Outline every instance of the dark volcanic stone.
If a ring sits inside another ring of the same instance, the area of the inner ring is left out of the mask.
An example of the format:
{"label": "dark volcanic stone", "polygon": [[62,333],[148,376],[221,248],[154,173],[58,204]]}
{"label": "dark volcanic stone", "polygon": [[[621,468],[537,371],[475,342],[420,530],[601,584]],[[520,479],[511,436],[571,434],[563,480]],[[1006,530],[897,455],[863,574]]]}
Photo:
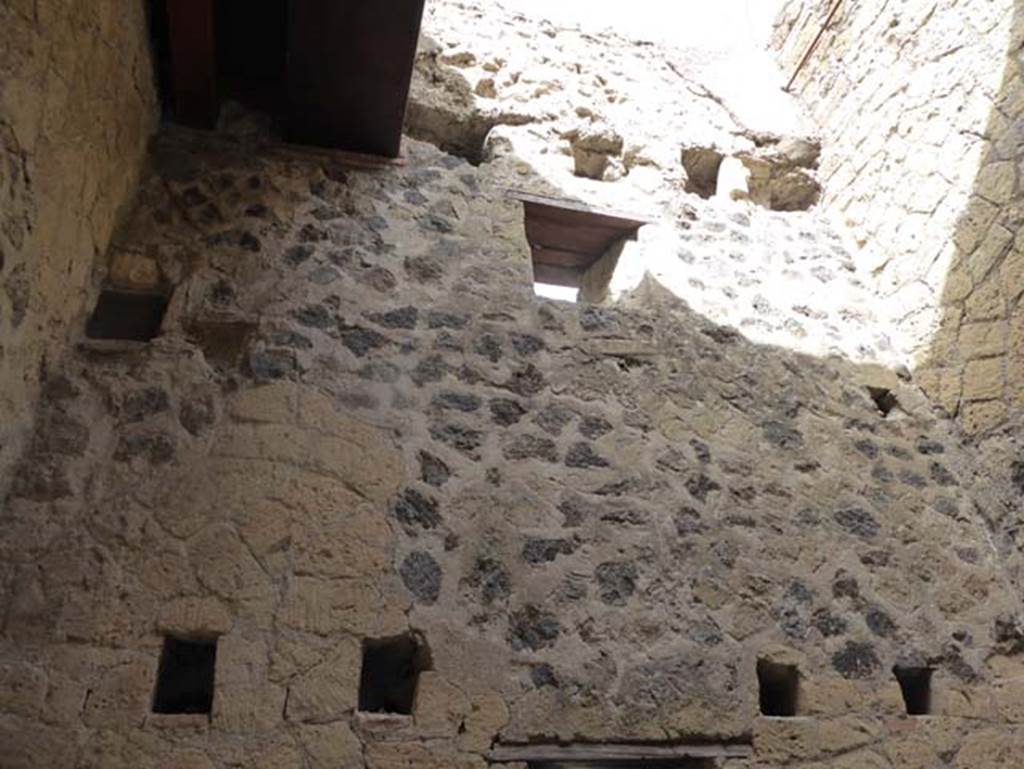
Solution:
{"label": "dark volcanic stone", "polygon": [[1018,491],[1024,494],[1024,461],[1016,460],[1010,464],[1010,474],[1011,482]]}
{"label": "dark volcanic stone", "polygon": [[448,369],[447,365],[441,357],[434,355],[420,361],[410,374],[411,379],[419,386],[429,383],[435,383],[441,381]]}
{"label": "dark volcanic stone", "polygon": [[839,651],[832,656],[832,666],[845,678],[853,680],[871,678],[881,670],[881,663],[873,647],[870,643],[850,641]]}
{"label": "dark volcanic stone", "polygon": [[532,355],[544,349],[545,345],[541,339],[533,335],[519,334],[514,333],[510,335],[511,343],[516,352],[522,355]]}
{"label": "dark volcanic stone", "polygon": [[914,488],[924,488],[927,484],[927,480],[918,474],[908,470],[904,470],[899,473],[899,480],[903,483]]}
{"label": "dark volcanic stone", "polygon": [[946,451],[944,445],[940,442],[924,438],[921,438],[916,445],[917,450],[920,454],[927,455],[935,455],[942,454]]}
{"label": "dark volcanic stone", "polygon": [[559,435],[567,424],[574,418],[575,414],[572,410],[565,406],[558,404],[550,404],[537,413],[532,421],[539,426],[546,432],[553,435]]}
{"label": "dark volcanic stone", "polygon": [[90,434],[87,426],[73,417],[60,413],[55,413],[48,416],[44,427],[37,432],[34,443],[36,450],[42,453],[49,453],[66,456],[80,456],[85,453],[89,443]]}
{"label": "dark volcanic stone", "polygon": [[583,436],[591,440],[597,440],[613,430],[613,425],[605,419],[598,417],[584,417],[578,429]]}
{"label": "dark volcanic stone", "polygon": [[128,393],[122,405],[121,414],[126,422],[138,422],[149,416],[166,411],[170,408],[168,394],[160,387],[148,387]]}
{"label": "dark volcanic stone", "polygon": [[114,454],[114,460],[122,462],[126,462],[138,457],[143,458],[153,465],[159,465],[169,463],[175,456],[175,446],[173,440],[165,434],[158,433],[149,435],[124,436],[120,440]]}
{"label": "dark volcanic stone", "polygon": [[946,468],[938,462],[932,462],[929,467],[930,474],[932,478],[938,485],[946,487],[959,485],[956,477]]}
{"label": "dark volcanic stone", "polygon": [[434,282],[440,279],[444,273],[441,263],[432,257],[428,256],[420,256],[407,258],[404,265],[407,272],[414,281],[421,283],[425,283]]}
{"label": "dark volcanic stone", "polygon": [[527,366],[514,372],[505,386],[507,389],[523,397],[530,397],[538,394],[543,390],[545,385],[542,373],[532,364],[528,364]]}
{"label": "dark volcanic stone", "polygon": [[197,436],[214,423],[216,416],[216,410],[212,397],[198,397],[186,401],[182,404],[179,414],[179,420],[183,427],[193,436]]}
{"label": "dark volcanic stone", "polygon": [[554,645],[558,639],[561,629],[556,617],[549,612],[540,609],[532,605],[528,605],[510,615],[507,639],[510,646],[517,651],[528,650],[537,651]]}
{"label": "dark volcanic stone", "polygon": [[490,402],[490,409],[493,421],[500,426],[510,426],[519,422],[526,413],[526,410],[516,401],[509,399],[495,399]]}
{"label": "dark volcanic stone", "polygon": [[421,479],[426,483],[437,488],[441,487],[447,482],[451,475],[449,467],[439,458],[422,450],[419,454],[419,459],[421,471]]}
{"label": "dark volcanic stone", "polygon": [[565,463],[567,467],[580,468],[609,467],[608,461],[596,453],[589,444],[583,443],[575,443],[569,450],[566,456]]}
{"label": "dark volcanic stone", "polygon": [[359,327],[345,327],[340,330],[342,344],[358,357],[363,357],[372,350],[380,348],[387,343],[387,339],[377,332]]}
{"label": "dark volcanic stone", "polygon": [[555,443],[551,439],[530,435],[521,435],[514,438],[503,450],[503,456],[509,460],[538,459],[548,462],[558,462],[558,456]]}
{"label": "dark volcanic stone", "polygon": [[467,581],[471,586],[480,589],[482,599],[485,605],[489,605],[497,601],[504,600],[511,594],[511,581],[508,573],[502,562],[489,558],[479,558],[471,575]]}
{"label": "dark volcanic stone", "polygon": [[335,318],[334,314],[322,305],[310,305],[293,311],[292,315],[298,323],[304,326],[323,330],[331,327],[335,325]]}
{"label": "dark volcanic stone", "polygon": [[825,637],[832,637],[844,634],[848,630],[848,625],[845,619],[832,613],[827,609],[819,609],[812,616],[811,624]]}
{"label": "dark volcanic stone", "polygon": [[484,334],[475,340],[473,346],[473,351],[482,356],[495,363],[500,361],[503,353],[501,343],[499,339],[493,335],[489,334]]}
{"label": "dark volcanic stone", "polygon": [[790,425],[776,420],[771,420],[762,424],[762,429],[764,437],[772,444],[784,449],[796,449],[803,446],[803,438],[801,433]]}
{"label": "dark volcanic stone", "polygon": [[599,565],[595,571],[595,576],[598,583],[598,593],[600,598],[606,605],[624,606],[636,590],[637,570],[635,564],[628,562],[607,562]]}
{"label": "dark volcanic stone", "polygon": [[585,500],[581,497],[573,495],[559,502],[558,509],[564,516],[564,526],[571,528],[580,526],[590,515],[590,507]]}
{"label": "dark volcanic stone", "polygon": [[873,442],[866,439],[855,442],[854,445],[855,449],[862,454],[870,459],[873,459],[877,457],[879,452],[877,445]]}
{"label": "dark volcanic stone", "polygon": [[706,444],[696,438],[690,440],[690,445],[693,450],[696,457],[700,463],[707,464],[711,462],[712,457],[710,449]]}
{"label": "dark volcanic stone", "polygon": [[614,331],[618,326],[618,322],[614,315],[608,311],[601,308],[591,306],[587,306],[580,312],[580,325],[583,330],[588,332],[603,331]]}
{"label": "dark volcanic stone", "polygon": [[430,329],[448,328],[451,329],[460,329],[466,326],[468,322],[468,317],[463,315],[458,315],[450,313],[435,311],[430,311],[427,317],[427,324]]}
{"label": "dark volcanic stone", "polygon": [[307,244],[302,244],[287,249],[284,255],[284,260],[290,267],[297,267],[309,259],[314,254],[314,247]]}
{"label": "dark volcanic stone", "polygon": [[38,502],[48,502],[70,496],[72,492],[63,461],[56,456],[33,454],[22,461],[12,481],[12,496]]}
{"label": "dark volcanic stone", "polygon": [[408,555],[399,568],[399,573],[406,587],[420,603],[430,605],[436,603],[440,593],[442,578],[442,570],[436,560],[427,552],[417,551]]}
{"label": "dark volcanic stone", "polygon": [[522,556],[526,562],[537,565],[552,562],[560,555],[569,555],[575,552],[577,546],[574,541],[567,539],[540,539],[530,538],[525,542],[522,552]]}
{"label": "dark volcanic stone", "polygon": [[448,445],[471,457],[475,457],[483,441],[483,434],[479,431],[455,424],[448,424],[444,425],[436,425],[431,428],[430,433],[433,439]]}
{"label": "dark volcanic stone", "polygon": [[394,511],[399,521],[411,528],[435,529],[442,522],[438,502],[411,488],[406,488],[396,501]]}
{"label": "dark volcanic stone", "polygon": [[393,329],[405,329],[410,330],[416,327],[419,315],[418,309],[412,306],[408,306],[383,313],[379,313],[371,314],[367,316],[371,321],[383,327]]}
{"label": "dark volcanic stone", "polygon": [[832,585],[832,593],[834,598],[848,598],[856,601],[860,599],[859,585],[856,579],[850,576],[838,573]]}
{"label": "dark volcanic stone", "polygon": [[862,508],[853,507],[837,511],[833,516],[834,520],[844,529],[850,533],[865,539],[876,537],[880,530],[880,526],[876,519],[867,511]]}
{"label": "dark volcanic stone", "polygon": [[551,665],[544,663],[531,666],[530,673],[531,681],[536,688],[542,688],[546,686],[558,688],[558,680]]}
{"label": "dark volcanic stone", "polygon": [[286,378],[296,372],[297,364],[293,351],[287,350],[267,350],[265,351],[251,353],[248,359],[248,370],[253,379],[264,382]]}
{"label": "dark volcanic stone", "polygon": [[873,634],[880,637],[892,637],[895,633],[897,628],[895,624],[887,614],[879,608],[873,607],[866,612],[865,617],[866,624]]}
{"label": "dark volcanic stone", "polygon": [[720,490],[721,486],[716,482],[702,473],[687,480],[686,487],[689,493],[696,499],[701,502],[705,502],[709,494],[714,491]]}
{"label": "dark volcanic stone", "polygon": [[437,407],[443,410],[454,410],[466,413],[470,413],[478,410],[482,405],[480,400],[476,395],[448,392],[436,394],[433,400],[433,404]]}
{"label": "dark volcanic stone", "polygon": [[312,349],[313,345],[312,341],[303,335],[293,331],[287,330],[275,330],[270,333],[270,342],[276,346],[306,350]]}

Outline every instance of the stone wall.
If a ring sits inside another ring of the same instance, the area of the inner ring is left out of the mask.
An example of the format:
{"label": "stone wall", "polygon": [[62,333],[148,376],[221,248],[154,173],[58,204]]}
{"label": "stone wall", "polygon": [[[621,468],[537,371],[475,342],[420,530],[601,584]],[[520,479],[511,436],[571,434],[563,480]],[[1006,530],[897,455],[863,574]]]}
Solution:
{"label": "stone wall", "polygon": [[[1020,58],[1024,21],[1018,2],[910,2],[897,6],[847,1],[794,88],[821,126],[825,148],[822,160],[825,208],[854,228],[864,248],[864,256],[877,275],[880,293],[891,306],[891,322],[902,329],[921,384],[951,414],[958,415],[968,431],[976,433],[996,427],[1021,405],[1022,338],[1021,334],[1022,246],[1016,234],[1021,223],[1019,179],[1021,97]],[[830,4],[821,0],[793,0],[782,13],[775,40],[786,67],[792,69],[821,26]]]}
{"label": "stone wall", "polygon": [[[685,55],[439,0],[432,5],[410,120],[412,131],[462,156],[410,138],[404,166],[350,168],[334,153],[282,147],[242,117],[240,130],[206,134],[167,127],[156,140],[135,202],[108,250],[115,277],[174,288],[160,336],[148,343],[82,340],[46,366],[41,413],[0,514],[0,739],[3,768],[483,769],[493,745],[559,742],[726,742],[753,755],[721,764],[727,769],[840,766],[994,769],[1010,766],[1024,746],[1024,622],[1015,569],[1014,499],[1021,477],[1007,436],[998,471],[973,448],[907,377],[869,362],[886,357],[863,274],[834,230],[815,212],[783,212],[691,194],[679,149],[702,144],[732,153],[778,142],[742,123]],[[606,305],[571,304],[535,298],[522,211],[508,187],[654,214],[620,258]],[[359,710],[361,655],[367,641],[419,637],[429,650],[409,716]],[[154,693],[164,637],[217,642],[216,677],[210,714],[154,713]],[[760,660],[799,669],[798,718],[761,716],[756,669]],[[906,716],[893,666],[934,669],[931,718]],[[599,179],[578,174],[577,153],[608,155]],[[464,132],[527,101],[531,114]],[[646,99],[676,85],[679,101]]]}
{"label": "stone wall", "polygon": [[147,138],[155,126],[156,108],[142,2],[55,0],[28,3],[17,0],[0,5],[0,270],[0,414],[0,490],[6,488],[10,467],[20,452],[31,425],[41,369],[59,357],[91,293],[91,279],[97,256],[105,254],[120,206],[133,193]]}
{"label": "stone wall", "polygon": [[[919,393],[886,371],[750,343],[656,289],[643,307],[605,308],[535,299],[519,204],[505,197],[493,172],[410,140],[406,168],[372,171],[344,168],[328,153],[297,152],[173,130],[158,141],[149,178],[117,246],[160,255],[162,271],[179,277],[162,336],[148,344],[82,344],[52,370],[33,452],[26,456],[2,518],[3,638],[0,730],[9,767],[482,767],[494,741],[720,740],[752,745],[758,767],[806,766],[833,760],[878,766],[1002,767],[1021,746],[1020,601],[972,504],[972,457]],[[411,717],[357,713],[361,645],[411,631],[421,634],[431,653]],[[218,639],[216,687],[212,716],[152,714],[152,696],[163,635]],[[757,659],[799,666],[802,690],[799,720],[758,716]],[[891,670],[895,664],[935,667],[934,719],[907,718]],[[899,402],[885,418],[865,385],[890,388]]]}

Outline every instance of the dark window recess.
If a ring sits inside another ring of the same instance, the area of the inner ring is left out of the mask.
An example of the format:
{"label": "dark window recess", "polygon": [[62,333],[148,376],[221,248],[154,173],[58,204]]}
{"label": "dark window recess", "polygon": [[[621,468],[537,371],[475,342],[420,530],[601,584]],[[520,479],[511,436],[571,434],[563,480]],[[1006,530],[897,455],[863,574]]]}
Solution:
{"label": "dark window recess", "polygon": [[624,240],[635,240],[639,230],[646,222],[610,213],[596,211],[574,202],[515,192],[515,197],[523,202],[526,236],[531,250],[535,283],[574,288],[579,288],[585,273],[616,245]]}
{"label": "dark window recess", "polygon": [[868,391],[871,398],[875,404],[878,410],[883,417],[888,417],[893,410],[899,408],[899,402],[890,389],[868,386]]}
{"label": "dark window recess", "polygon": [[419,673],[430,668],[429,653],[424,643],[414,634],[389,639],[368,641],[364,642],[359,695],[359,710],[363,712],[412,715]]}
{"label": "dark window recess", "polygon": [[933,669],[929,668],[905,667],[896,666],[893,672],[899,683],[908,715],[916,716],[927,715],[931,713],[931,684]]}
{"label": "dark window recess", "polygon": [[103,290],[100,295],[96,306],[86,325],[86,336],[93,339],[149,341],[158,335],[168,303],[167,297],[161,294],[131,292],[112,290]]}
{"label": "dark window recess", "polygon": [[774,717],[792,717],[797,715],[799,692],[799,672],[797,667],[773,663],[761,659],[757,664],[757,674],[759,685],[760,710],[762,715]]}
{"label": "dark window recess", "polygon": [[164,641],[153,704],[153,712],[164,714],[203,714],[211,712],[214,689],[216,651],[216,641],[188,641],[167,637]]}

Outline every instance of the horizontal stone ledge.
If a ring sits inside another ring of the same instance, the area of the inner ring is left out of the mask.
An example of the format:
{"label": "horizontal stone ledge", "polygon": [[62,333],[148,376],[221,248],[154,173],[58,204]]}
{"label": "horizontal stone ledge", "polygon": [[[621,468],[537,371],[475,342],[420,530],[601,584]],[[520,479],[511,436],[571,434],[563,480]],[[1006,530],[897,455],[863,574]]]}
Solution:
{"label": "horizontal stone ledge", "polygon": [[583,762],[718,758],[750,758],[753,754],[752,746],[744,744],[714,743],[686,744],[625,744],[593,743],[594,744],[542,745],[509,745],[496,747],[486,756],[490,763],[533,762]]}

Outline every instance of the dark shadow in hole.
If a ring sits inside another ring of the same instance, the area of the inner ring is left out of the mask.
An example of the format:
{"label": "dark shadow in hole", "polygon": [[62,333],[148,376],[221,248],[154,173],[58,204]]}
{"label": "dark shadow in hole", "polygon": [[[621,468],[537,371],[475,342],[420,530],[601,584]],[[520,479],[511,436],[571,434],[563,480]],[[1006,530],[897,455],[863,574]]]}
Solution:
{"label": "dark shadow in hole", "polygon": [[216,641],[188,641],[166,636],[160,662],[152,709],[154,713],[167,714],[202,714],[211,712],[214,692],[216,649]]}
{"label": "dark shadow in hole", "polygon": [[148,342],[159,334],[168,303],[167,297],[162,294],[105,289],[101,292],[95,308],[86,325],[86,336],[91,339],[110,340],[120,340]]}
{"label": "dark shadow in hole", "polygon": [[359,712],[412,715],[419,674],[431,666],[429,651],[422,639],[414,633],[380,640],[368,640],[364,642],[359,694]]}
{"label": "dark shadow in hole", "polygon": [[785,665],[759,660],[757,664],[757,675],[759,686],[759,695],[760,711],[762,715],[773,717],[792,717],[797,715],[799,696],[799,672],[797,666]]}
{"label": "dark shadow in hole", "polygon": [[875,404],[880,414],[884,417],[888,417],[894,410],[898,409],[900,405],[898,400],[893,392],[887,388],[868,386],[868,392],[872,400]]}
{"label": "dark shadow in hole", "polygon": [[929,715],[931,711],[931,683],[934,670],[930,668],[918,667],[907,667],[895,666],[893,672],[899,683],[907,714],[913,716]]}

